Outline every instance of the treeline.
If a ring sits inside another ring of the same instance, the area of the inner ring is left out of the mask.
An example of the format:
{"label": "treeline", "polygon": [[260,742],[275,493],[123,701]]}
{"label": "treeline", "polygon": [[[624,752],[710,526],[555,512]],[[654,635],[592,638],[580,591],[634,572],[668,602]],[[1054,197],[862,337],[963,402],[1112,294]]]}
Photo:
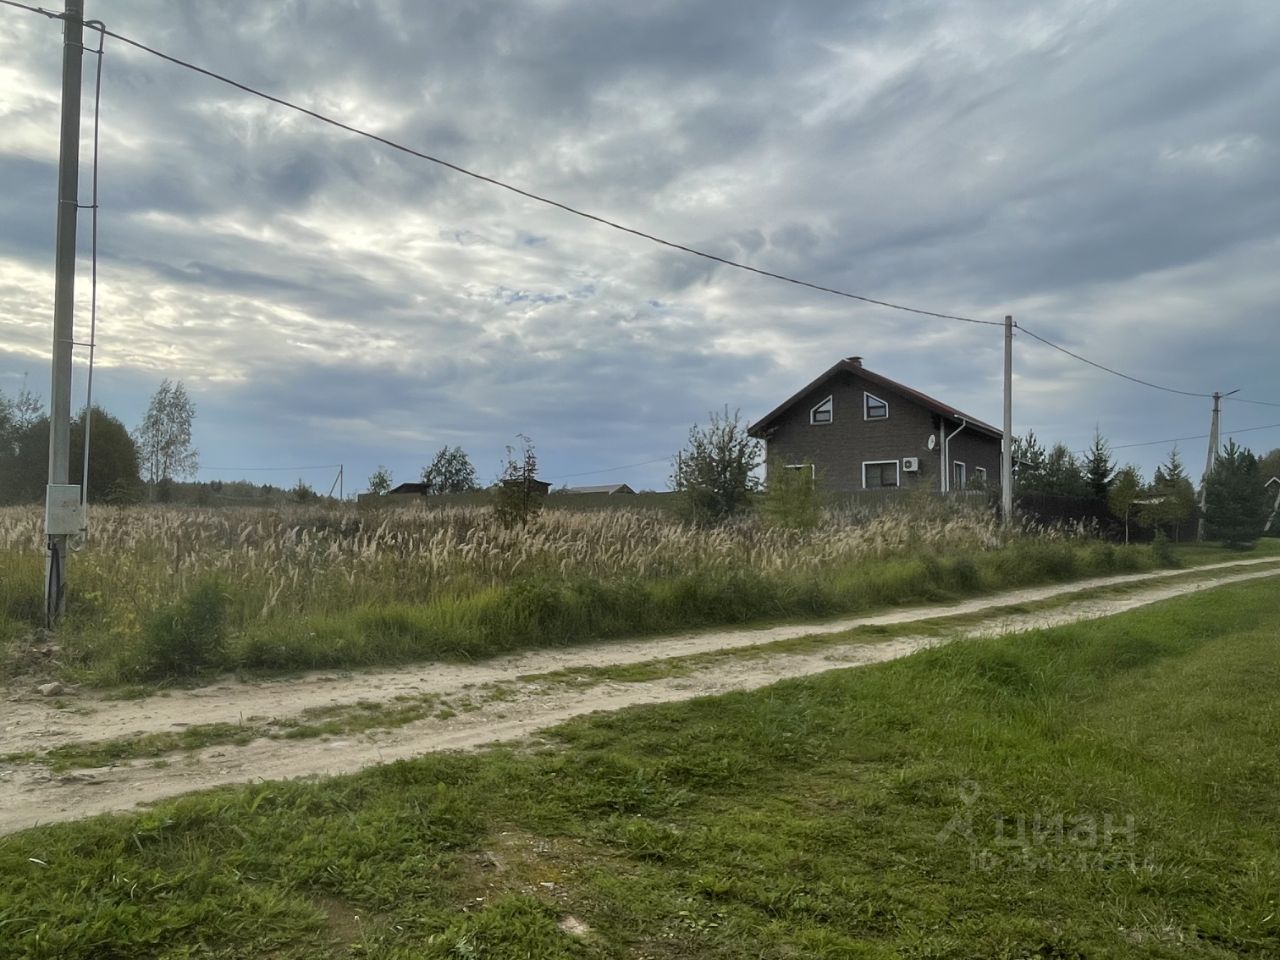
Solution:
{"label": "treeline", "polygon": [[1210,538],[1241,545],[1258,539],[1271,509],[1265,485],[1270,476],[1280,475],[1280,448],[1261,458],[1231,442],[1217,455],[1205,485],[1205,504],[1202,512],[1196,488],[1183,463],[1176,445],[1148,482],[1135,465],[1118,465],[1106,440],[1096,431],[1091,449],[1079,457],[1060,442],[1046,450],[1033,432],[1014,439],[1015,493],[1023,510],[1051,519],[1093,519],[1111,527],[1127,541],[1138,533],[1145,537],[1161,535],[1177,540],[1193,536],[1202,516]]}
{"label": "treeline", "polygon": [[[39,400],[24,389],[13,399],[0,391],[0,504],[34,503],[43,500],[48,479],[50,419]],[[143,499],[145,491],[141,476],[138,445],[120,419],[95,406],[91,413],[90,435],[91,451],[88,486],[90,499],[98,502],[133,503]],[[82,410],[71,426],[70,483],[83,484],[85,414]]]}
{"label": "treeline", "polygon": [[[193,476],[198,466],[198,453],[191,443],[195,408],[181,383],[164,380],[151,399],[144,419],[132,433],[121,420],[96,405],[89,412],[82,408],[70,425],[69,483],[83,486],[86,425],[89,435],[88,496],[91,502],[119,504],[137,503],[149,499],[161,501],[172,500],[182,478]],[[12,398],[0,390],[0,505],[42,502],[48,480],[50,420],[42,402],[25,388]]]}

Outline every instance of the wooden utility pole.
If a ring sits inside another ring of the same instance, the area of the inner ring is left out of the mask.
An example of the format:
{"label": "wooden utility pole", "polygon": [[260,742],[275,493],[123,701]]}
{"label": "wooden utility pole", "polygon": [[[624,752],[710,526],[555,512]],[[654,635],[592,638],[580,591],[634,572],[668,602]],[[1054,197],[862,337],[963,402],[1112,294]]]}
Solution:
{"label": "wooden utility pole", "polygon": [[[65,609],[65,577],[69,534],[76,532],[79,523],[69,490],[72,362],[74,331],[74,289],[76,258],[83,33],[83,0],[65,0],[62,94],[57,212],[56,217],[54,319],[50,405],[50,440],[45,522],[48,550],[46,561],[46,620],[50,626]],[[79,502],[78,489],[73,500]]]}
{"label": "wooden utility pole", "polygon": [[1012,415],[1013,319],[1011,315],[1006,315],[1004,323],[1004,373],[1003,428],[1001,477],[1001,499],[1003,524],[1007,527],[1011,525],[1013,517],[1013,438]]}

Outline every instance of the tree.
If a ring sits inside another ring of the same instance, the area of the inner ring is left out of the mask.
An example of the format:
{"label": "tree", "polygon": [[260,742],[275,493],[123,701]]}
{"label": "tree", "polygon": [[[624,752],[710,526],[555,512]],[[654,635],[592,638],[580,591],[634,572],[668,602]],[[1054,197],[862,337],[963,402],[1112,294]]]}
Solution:
{"label": "tree", "polygon": [[1209,536],[1222,541],[1227,547],[1244,548],[1253,544],[1260,535],[1270,511],[1266,489],[1258,468],[1258,460],[1252,452],[1231,440],[1223,450],[1215,455],[1214,464],[1205,484],[1205,520]]}
{"label": "tree", "polygon": [[1115,474],[1115,467],[1109,446],[1101,434],[1099,429],[1095,427],[1095,434],[1092,446],[1085,460],[1083,471],[1085,481],[1090,492],[1098,499],[1106,499]]}
{"label": "tree", "polygon": [[1274,477],[1280,477],[1280,448],[1272,450],[1259,459],[1259,472],[1264,483]]}
{"label": "tree", "polygon": [[173,382],[166,378],[153,396],[143,420],[135,435],[146,477],[154,497],[162,480],[168,489],[174,480],[194,476],[198,467],[198,452],[192,445],[192,430],[195,414],[194,404],[189,398],[181,381]]}
{"label": "tree", "polygon": [[446,444],[436,453],[431,464],[423,469],[420,480],[426,485],[428,494],[462,493],[477,490],[476,470],[466,453],[460,446],[449,448]]}
{"label": "tree", "polygon": [[43,499],[47,480],[49,427],[41,402],[25,386],[14,399],[0,393],[0,502],[9,504],[35,502]]}
{"label": "tree", "polygon": [[[141,485],[138,448],[128,430],[120,420],[95,405],[92,410],[89,439],[90,449],[88,495],[90,501],[117,503],[130,503],[140,499]],[[70,441],[70,479],[72,483],[82,483],[83,467],[85,412],[81,411],[81,417],[72,423]]]}
{"label": "tree", "polygon": [[300,504],[307,504],[319,499],[319,496],[313,488],[300,477],[296,485],[289,491],[289,497],[292,502]]}
{"label": "tree", "polygon": [[1142,493],[1142,478],[1134,466],[1127,466],[1114,473],[1107,495],[1108,502],[1111,512],[1124,523],[1126,545],[1130,542],[1130,519],[1135,502]]}
{"label": "tree", "polygon": [[379,465],[372,475],[368,478],[368,490],[371,494],[384,495],[390,490],[393,480],[391,471],[383,465]]}
{"label": "tree", "polygon": [[1049,452],[1045,460],[1044,476],[1041,492],[1052,494],[1078,497],[1087,495],[1088,487],[1078,459],[1064,444],[1057,442]]}
{"label": "tree", "polygon": [[820,505],[813,463],[804,463],[797,468],[789,466],[782,461],[770,462],[764,503],[762,509],[767,519],[773,524],[794,529],[811,529],[817,525],[820,513]]}
{"label": "tree", "polygon": [[508,444],[506,448],[506,460],[493,495],[493,510],[502,525],[507,528],[526,525],[538,515],[543,504],[545,487],[537,480],[538,463],[534,447],[529,437],[517,433],[517,439],[522,442],[519,450]]}
{"label": "tree", "polygon": [[44,416],[43,403],[24,386],[15,398],[10,398],[0,390],[0,457],[16,453],[18,438]]}
{"label": "tree", "polygon": [[691,426],[687,447],[676,456],[671,482],[675,490],[681,494],[686,513],[691,520],[700,525],[716,525],[741,513],[750,506],[752,494],[759,488],[759,482],[752,472],[762,463],[761,443],[749,436],[738,410],[730,415],[726,406],[722,414],[711,413],[708,427]]}
{"label": "tree", "polygon": [[1152,485],[1149,491],[1148,502],[1139,506],[1139,514],[1141,523],[1159,528],[1172,527],[1174,541],[1179,539],[1181,525],[1194,517],[1196,509],[1195,489],[1187,475],[1175,444],[1166,463],[1157,467]]}
{"label": "tree", "polygon": [[1046,456],[1044,448],[1037,439],[1033,431],[1028,431],[1026,437],[1014,437],[1013,446],[1013,456],[1016,486],[1019,492],[1041,492],[1045,484]]}

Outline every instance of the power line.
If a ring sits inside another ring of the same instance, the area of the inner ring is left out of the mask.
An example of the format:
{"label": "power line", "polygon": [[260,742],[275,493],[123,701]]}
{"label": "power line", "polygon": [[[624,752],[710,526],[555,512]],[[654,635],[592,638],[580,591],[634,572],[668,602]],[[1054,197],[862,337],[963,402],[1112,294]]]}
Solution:
{"label": "power line", "polygon": [[[984,320],[912,307],[842,290],[755,267],[656,236],[483,174],[331,117],[154,48],[132,38],[108,29],[98,21],[84,23],[101,33],[153,56],[231,86],[251,95],[310,117],[321,122],[526,198],[654,243],[733,268],[828,294],[918,315],[984,325],[1001,326],[1001,321]],[[1078,354],[1018,324],[1018,328],[1034,339],[1078,361],[1134,383],[1172,394],[1202,398],[1213,398],[1211,393],[1188,391],[1159,384],[1127,374]],[[64,15],[12,0],[0,0],[2,4],[61,20]],[[1280,403],[1235,398],[1240,402],[1280,407]]]}
{"label": "power line", "polygon": [[64,15],[61,13],[34,6],[29,5],[11,0],[0,0],[0,4],[6,5],[24,10],[30,12],[42,15],[50,19],[64,19]]}
{"label": "power line", "polygon": [[[100,25],[85,24],[112,38],[158,58],[231,86],[251,95],[305,115],[321,122],[526,198],[651,242],[720,264],[769,278],[856,301],[919,315],[983,325],[1001,326],[999,321],[984,320],[912,307],[846,291],[755,267],[651,234],[475,171],[339,120],[159,50]],[[60,15],[11,0],[0,0],[6,4],[55,18]]]}
{"label": "power line", "polygon": [[[338,469],[344,465],[334,463],[332,464],[272,467],[254,466],[208,466],[199,468],[203,471],[221,472],[240,471],[279,472],[294,471],[301,471],[327,469]],[[0,0],[1,3],[7,0]]]}
{"label": "power line", "polygon": [[1123,379],[1152,388],[1170,393],[1201,398],[1212,398],[1212,393],[1195,392],[1169,387],[1138,378],[1091,360],[1031,331],[1022,324],[1017,324],[1018,329],[1034,339],[1072,358]]}
{"label": "power line", "polygon": [[[1122,444],[1109,444],[1112,450],[1157,445],[1194,440],[1207,439],[1209,434],[1198,435]],[[1224,431],[1227,435],[1232,435],[1257,431],[1280,428],[1280,423],[1270,424]]]}
{"label": "power line", "polygon": [[1223,397],[1223,399],[1242,403],[1272,407],[1280,407],[1280,403],[1269,401],[1256,400],[1238,397]]}
{"label": "power line", "polygon": [[601,469],[570,474],[559,475],[549,478],[553,480],[561,480],[593,475],[627,469],[631,469],[662,462],[671,462],[672,456],[665,456],[637,463],[606,468]]}

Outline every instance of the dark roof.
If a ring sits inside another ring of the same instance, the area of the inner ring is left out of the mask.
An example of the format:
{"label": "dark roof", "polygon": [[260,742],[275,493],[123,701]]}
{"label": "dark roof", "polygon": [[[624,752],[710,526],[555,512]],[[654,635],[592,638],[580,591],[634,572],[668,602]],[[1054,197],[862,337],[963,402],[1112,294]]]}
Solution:
{"label": "dark roof", "polygon": [[389,494],[427,494],[428,490],[427,484],[419,482],[406,482],[400,484],[388,491]]}
{"label": "dark roof", "polygon": [[585,486],[567,488],[565,492],[579,494],[634,494],[634,490],[624,483],[616,484]]}
{"label": "dark roof", "polygon": [[869,382],[895,391],[925,408],[944,417],[957,421],[962,420],[979,432],[986,433],[996,438],[1003,438],[1002,431],[991,425],[919,391],[863,367],[859,356],[842,359],[750,427],[749,434],[760,439],[780,416],[827,380],[842,372],[853,374]]}

